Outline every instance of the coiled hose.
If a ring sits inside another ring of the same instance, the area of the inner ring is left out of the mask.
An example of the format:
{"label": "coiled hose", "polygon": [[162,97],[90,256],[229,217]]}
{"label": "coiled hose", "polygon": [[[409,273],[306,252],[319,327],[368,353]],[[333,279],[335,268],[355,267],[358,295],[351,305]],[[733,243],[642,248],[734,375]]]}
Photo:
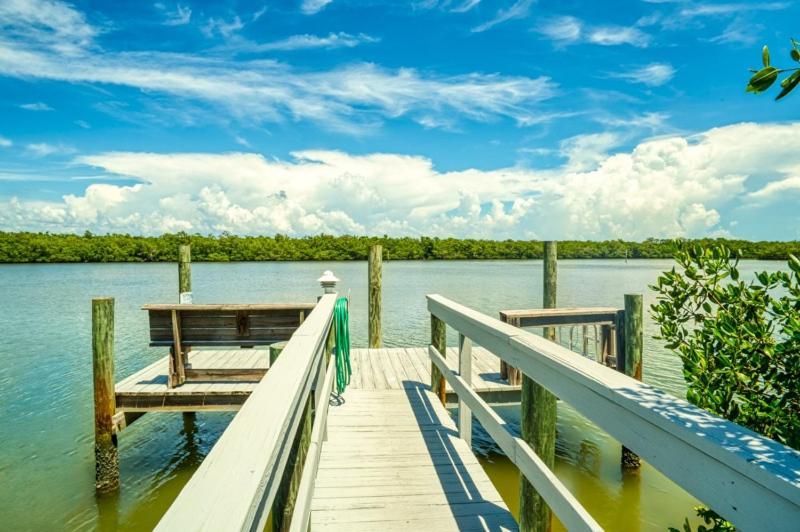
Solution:
{"label": "coiled hose", "polygon": [[342,394],[350,382],[351,371],[350,358],[349,320],[348,303],[347,298],[342,297],[337,299],[335,304],[333,317],[334,321],[335,346],[334,350],[336,374],[336,390],[338,394]]}

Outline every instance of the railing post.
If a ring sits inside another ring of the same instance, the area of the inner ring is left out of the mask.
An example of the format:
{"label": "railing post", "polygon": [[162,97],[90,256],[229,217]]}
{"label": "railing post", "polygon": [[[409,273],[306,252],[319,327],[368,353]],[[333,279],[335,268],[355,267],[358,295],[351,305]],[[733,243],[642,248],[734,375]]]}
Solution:
{"label": "railing post", "polygon": [[94,398],[96,490],[101,493],[119,489],[119,465],[116,434],[114,434],[113,419],[116,410],[114,380],[114,298],[107,297],[92,299],[92,341]]}
{"label": "railing post", "polygon": [[[643,328],[643,296],[639,294],[625,294],[624,299],[624,315],[623,348],[618,355],[622,360],[622,368],[625,374],[637,380],[642,382]],[[641,465],[639,456],[622,445],[621,462],[622,468],[629,470],[638,469]]]}
{"label": "railing post", "polygon": [[[459,333],[459,376],[469,385],[471,385],[472,367],[472,340]],[[471,448],[472,416],[471,410],[467,406],[463,399],[459,397],[458,424],[460,438],[466,441]]]}
{"label": "railing post", "polygon": [[382,264],[382,245],[374,245],[369,248],[368,263],[368,347],[373,348],[380,348],[382,344],[381,332]]}
{"label": "railing post", "polygon": [[[446,358],[446,324],[431,313],[431,344],[438,350],[442,357]],[[431,361],[431,389],[439,398],[443,405],[446,403],[446,388],[445,379],[435,364]]]}
{"label": "railing post", "polygon": [[[523,373],[521,403],[521,429],[522,437],[532,448],[551,471],[554,467],[555,455],[556,397],[529,377]],[[551,511],[543,499],[523,475],[521,480],[520,499],[520,529],[524,531],[547,532],[551,525]],[[557,266],[557,242],[544,242],[544,253],[543,308],[556,308]],[[545,337],[551,340],[555,340],[555,328],[549,327],[545,329]]]}

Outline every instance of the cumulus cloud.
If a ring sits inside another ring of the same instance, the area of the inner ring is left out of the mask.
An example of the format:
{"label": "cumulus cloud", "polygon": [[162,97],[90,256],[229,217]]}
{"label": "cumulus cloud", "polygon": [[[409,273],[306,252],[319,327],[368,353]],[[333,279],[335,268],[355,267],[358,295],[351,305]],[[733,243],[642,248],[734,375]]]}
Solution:
{"label": "cumulus cloud", "polygon": [[769,203],[785,197],[786,194],[796,194],[800,193],[800,175],[795,175],[785,179],[771,182],[759,189],[748,194],[749,198],[759,203]]}
{"label": "cumulus cloud", "polygon": [[[559,148],[567,161],[560,169],[542,170],[518,167],[481,170],[469,168],[455,171],[439,171],[430,159],[417,156],[381,153],[354,155],[337,151],[296,151],[289,160],[274,160],[255,153],[176,153],[172,154],[113,152],[79,157],[74,163],[89,166],[133,184],[91,183],[82,194],[66,195],[61,202],[30,202],[14,199],[0,203],[0,229],[54,229],[159,233],[166,231],[311,234],[321,232],[332,233],[463,236],[497,238],[637,238],[718,234],[725,221],[719,210],[725,205],[777,198],[783,192],[800,188],[797,178],[800,162],[800,123],[785,125],[736,124],[689,137],[675,136],[645,141],[626,151],[619,151],[621,138],[606,133],[568,138]],[[763,184],[765,178],[773,185],[753,187],[750,179]]]}

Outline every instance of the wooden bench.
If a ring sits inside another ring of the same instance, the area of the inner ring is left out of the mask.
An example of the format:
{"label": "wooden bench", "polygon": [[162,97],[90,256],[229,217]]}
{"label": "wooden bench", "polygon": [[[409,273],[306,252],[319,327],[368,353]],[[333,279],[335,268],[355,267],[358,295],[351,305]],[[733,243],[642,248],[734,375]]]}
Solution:
{"label": "wooden bench", "polygon": [[288,340],[315,306],[314,304],[294,303],[290,304],[152,304],[141,307],[149,312],[150,346],[170,346],[169,369],[169,387],[179,386],[188,380],[259,380],[266,370],[249,368],[236,369],[228,368],[215,369],[209,368],[193,369],[188,360],[188,350],[192,347],[226,347],[235,346],[247,348]]}

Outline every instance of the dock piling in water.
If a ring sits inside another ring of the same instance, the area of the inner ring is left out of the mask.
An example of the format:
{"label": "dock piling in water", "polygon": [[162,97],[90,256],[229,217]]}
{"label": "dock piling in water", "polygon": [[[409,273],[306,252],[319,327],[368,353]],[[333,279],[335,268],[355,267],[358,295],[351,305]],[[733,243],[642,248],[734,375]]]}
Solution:
{"label": "dock piling in water", "polygon": [[[521,435],[551,471],[554,467],[555,455],[556,397],[546,389],[527,375],[523,374],[522,378],[521,409]],[[520,529],[525,531],[547,532],[551,526],[551,512],[545,501],[528,480],[523,475],[521,479],[520,496]],[[557,242],[549,241],[544,243],[543,308],[557,308]],[[544,328],[546,339],[555,340],[555,327]]]}
{"label": "dock piling in water", "polygon": [[95,436],[95,487],[98,492],[109,492],[119,489],[119,463],[116,436],[114,432],[114,416],[116,412],[114,380],[114,299],[109,297],[92,299],[92,345],[93,367]]}
{"label": "dock piling in water", "polygon": [[[446,356],[446,323],[431,313],[431,344],[444,356]],[[431,361],[431,390],[440,400],[442,404],[446,404],[446,383],[443,375],[435,364]]]}
{"label": "dock piling in water", "polygon": [[[623,349],[618,355],[621,359],[623,371],[627,375],[641,382],[643,375],[642,367],[643,343],[643,296],[639,294],[624,294],[624,312]],[[640,457],[623,445],[621,456],[621,467],[626,470],[635,470],[641,466]]]}
{"label": "dock piling in water", "polygon": [[368,261],[368,343],[370,348],[378,348],[382,347],[381,315],[382,291],[382,245],[374,245],[369,248]]}
{"label": "dock piling in water", "polygon": [[192,303],[191,261],[191,249],[190,245],[180,245],[179,248],[178,274],[179,284],[179,303]]}

